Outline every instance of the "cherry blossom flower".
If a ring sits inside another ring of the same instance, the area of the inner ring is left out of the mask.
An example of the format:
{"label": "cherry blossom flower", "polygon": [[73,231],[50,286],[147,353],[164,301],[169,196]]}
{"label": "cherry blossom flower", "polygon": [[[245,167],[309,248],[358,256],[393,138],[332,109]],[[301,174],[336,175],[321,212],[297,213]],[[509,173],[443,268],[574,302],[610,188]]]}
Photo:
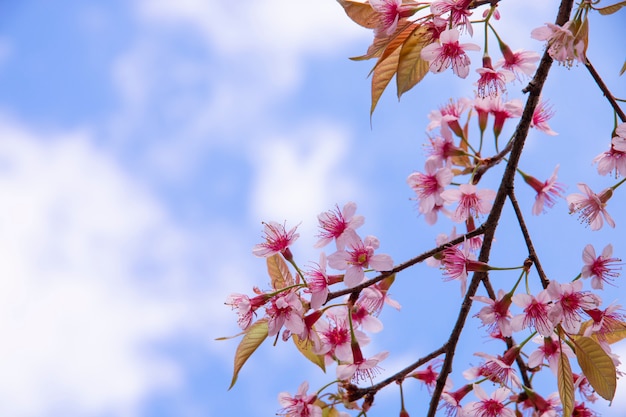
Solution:
{"label": "cherry blossom flower", "polygon": [[512,81],[515,77],[513,73],[506,69],[501,69],[495,70],[492,65],[490,57],[483,57],[483,67],[476,69],[480,77],[477,83],[477,96],[481,98],[488,96],[496,97],[502,92],[506,91],[506,83]]}
{"label": "cherry blossom flower", "polygon": [[455,101],[451,99],[447,104],[440,106],[438,110],[434,110],[429,113],[428,117],[430,121],[426,129],[429,131],[442,126],[442,124],[447,124],[457,136],[462,136],[462,129],[459,123],[459,121],[462,115],[471,105],[471,101],[467,98],[461,98]]}
{"label": "cherry blossom flower", "polygon": [[445,168],[437,169],[437,162],[431,159],[426,161],[425,166],[425,173],[416,172],[409,175],[407,179],[408,184],[415,192],[419,201],[419,212],[423,214],[427,214],[434,210],[437,205],[442,206],[444,202],[441,195],[447,185],[451,184],[454,175],[449,168]]}
{"label": "cherry blossom flower", "polygon": [[496,192],[488,189],[477,190],[476,186],[472,184],[461,184],[458,189],[450,189],[442,192],[441,196],[446,203],[450,204],[458,201],[459,203],[455,211],[452,216],[453,221],[458,222],[464,222],[469,216],[477,217],[480,215],[488,214],[491,209]]}
{"label": "cherry blossom flower", "polygon": [[535,296],[528,294],[520,293],[513,295],[512,299],[513,303],[523,309],[523,313],[517,315],[512,319],[511,324],[513,331],[518,331],[530,327],[535,329],[542,336],[547,337],[551,335],[554,329],[555,325],[549,317],[550,310],[552,305],[550,295],[546,290],[543,290]]}
{"label": "cherry blossom flower", "polygon": [[255,245],[253,249],[253,255],[260,257],[269,257],[277,253],[280,253],[288,260],[292,258],[291,252],[288,247],[297,240],[300,234],[296,233],[297,226],[296,226],[286,233],[285,226],[275,222],[264,223],[265,242]]}
{"label": "cherry blossom flower", "polygon": [[305,272],[307,285],[307,290],[311,295],[310,305],[312,309],[317,309],[321,307],[326,300],[329,292],[329,278],[326,272],[327,261],[325,253],[321,251],[319,264],[314,268]]}
{"label": "cherry blossom flower", "polygon": [[573,334],[577,334],[580,329],[582,322],[581,313],[585,310],[593,309],[600,305],[601,300],[595,295],[589,292],[581,291],[583,283],[579,280],[574,282],[561,284],[552,279],[546,290],[555,302],[549,312],[549,316],[552,323],[556,324],[560,323],[563,329],[568,333]]}
{"label": "cherry blossom flower", "polygon": [[363,289],[359,298],[356,303],[363,306],[372,314],[375,315],[379,315],[384,305],[386,304],[400,311],[401,306],[397,301],[390,298],[388,294],[388,289],[384,289],[381,285],[382,281],[381,282]]}
{"label": "cherry blossom flower", "polygon": [[493,382],[508,386],[511,383],[518,387],[522,387],[521,382],[512,365],[520,351],[519,347],[515,346],[506,351],[503,356],[498,357],[481,352],[476,352],[475,355],[484,358],[485,362],[477,367],[473,367],[463,372],[463,376],[470,381],[480,377],[486,377]]}
{"label": "cherry blossom flower", "polygon": [[[347,315],[347,311],[344,307],[343,309],[334,309],[326,314],[328,320],[319,320],[316,324],[316,330],[319,335],[321,343],[321,347],[316,353],[324,356],[327,365],[337,360],[344,362],[352,362],[351,340],[349,322]],[[370,342],[366,334],[359,330],[355,329],[354,333],[357,340],[361,345],[365,345]]]}
{"label": "cherry blossom flower", "polygon": [[558,135],[558,133],[552,130],[550,126],[548,125],[548,121],[554,116],[554,112],[551,106],[546,103],[548,102],[540,101],[537,105],[534,110],[531,122],[531,127],[541,131],[548,135],[553,136]]}
{"label": "cherry blossom flower", "polygon": [[545,398],[528,388],[525,388],[523,393],[517,396],[516,402],[521,405],[522,410],[532,410],[532,417],[558,417],[558,411],[557,407],[561,404],[559,393],[557,392],[551,394],[546,398]]}
{"label": "cherry blossom flower", "polygon": [[242,330],[246,330],[251,323],[254,314],[257,309],[265,304],[271,297],[265,294],[259,295],[251,299],[247,295],[234,293],[229,295],[225,303],[226,305],[230,305],[233,310],[237,310],[238,316],[238,325]]}
{"label": "cherry blossom flower", "polygon": [[503,103],[500,96],[496,96],[490,102],[490,112],[494,117],[494,122],[493,131],[496,138],[499,137],[505,122],[509,119],[519,117],[522,115],[523,107],[521,100],[515,99]]}
{"label": "cherry blossom flower", "polygon": [[450,22],[455,27],[464,27],[470,35],[473,35],[472,26],[469,17],[473,13],[468,9],[473,0],[436,0],[431,3],[430,9],[433,15],[440,17],[449,12],[449,17],[445,19]]}
{"label": "cherry blossom flower", "polygon": [[528,356],[528,368],[535,368],[542,365],[546,360],[553,374],[557,376],[558,368],[558,363],[561,357],[561,353],[566,355],[567,357],[574,358],[575,354],[568,345],[563,343],[557,338],[539,336],[532,339],[533,341],[540,344],[540,346]]}
{"label": "cherry blossom flower", "polygon": [[557,198],[563,198],[563,194],[565,188],[563,184],[556,182],[559,165],[557,165],[550,178],[544,182],[539,181],[534,177],[521,172],[520,172],[525,182],[531,186],[537,193],[532,210],[532,215],[538,215],[545,211],[544,207],[550,208],[554,206]]}
{"label": "cherry blossom flower", "polygon": [[587,407],[585,403],[576,402],[572,412],[572,416],[575,417],[598,417],[598,414],[594,411],[588,408]]}
{"label": "cherry blossom flower", "polygon": [[502,66],[503,68],[513,72],[518,80],[521,80],[522,76],[531,77],[534,73],[537,67],[536,63],[540,58],[539,54],[533,51],[517,50],[514,52],[505,44],[501,42],[500,44],[500,48],[503,55],[503,58],[496,63],[496,68]]}
{"label": "cherry blossom flower", "polygon": [[302,305],[302,301],[295,292],[284,292],[272,298],[270,306],[266,307],[266,311],[269,317],[268,326],[268,335],[272,336],[277,334],[283,326],[292,333],[300,334],[305,330],[305,326],[303,318],[304,310]]}
{"label": "cherry blossom flower", "polygon": [[457,280],[461,282],[461,296],[465,295],[468,272],[479,271],[484,272],[490,270],[490,266],[483,262],[474,260],[470,257],[474,256],[469,253],[469,249],[466,245],[461,251],[456,247],[452,247],[445,249],[442,253],[441,265],[448,280]]}
{"label": "cherry blossom flower", "polygon": [[440,408],[444,409],[448,417],[463,417],[463,408],[460,403],[463,398],[470,392],[473,390],[474,384],[467,384],[455,391],[451,391],[452,385],[449,379],[446,382],[444,390],[441,395],[442,404]]}
{"label": "cherry blossom flower", "polygon": [[408,377],[412,377],[424,383],[431,394],[435,386],[439,375],[439,371],[435,370],[434,367],[439,367],[443,364],[443,360],[439,359],[436,359],[427,365],[426,369],[417,370],[409,374]]}
{"label": "cherry blossom flower", "polygon": [[515,417],[515,412],[511,409],[507,408],[504,403],[508,398],[511,391],[505,387],[501,387],[497,389],[489,396],[487,394],[479,385],[474,384],[474,393],[480,401],[468,403],[463,409],[464,417]]}
{"label": "cherry blossom flower", "polygon": [[579,183],[578,188],[585,194],[572,194],[566,197],[569,207],[570,214],[578,212],[580,220],[588,224],[593,231],[598,230],[602,228],[603,224],[603,216],[608,225],[614,228],[615,224],[612,218],[607,211],[605,207],[607,202],[613,195],[613,191],[610,187],[596,195],[585,183]]}
{"label": "cherry blossom flower", "polygon": [[449,129],[441,129],[441,137],[429,138],[430,146],[428,161],[434,161],[436,166],[438,168],[449,165],[451,158],[455,156],[462,156],[466,154],[462,149],[455,145],[453,141],[452,135]]}
{"label": "cherry blossom flower", "polygon": [[595,309],[589,310],[585,310],[585,313],[590,316],[593,322],[584,332],[584,336],[590,336],[593,334],[601,342],[607,341],[607,336],[616,331],[620,331],[624,330],[624,322],[626,318],[621,312],[621,306],[616,304],[612,304],[603,310]]}
{"label": "cherry blossom flower", "polygon": [[584,41],[576,38],[570,29],[572,22],[570,21],[561,26],[546,22],[545,26],[531,30],[531,37],[536,40],[547,41],[549,55],[555,60],[569,68],[575,60],[583,63],[584,55]]}
{"label": "cherry blossom flower", "polygon": [[483,296],[472,296],[473,300],[482,302],[487,304],[474,316],[477,317],[481,320],[483,324],[489,327],[489,331],[491,332],[498,328],[502,336],[509,337],[512,335],[512,331],[510,321],[512,315],[509,309],[511,302],[511,293],[506,293],[500,289],[497,296],[496,300]]}
{"label": "cherry blossom flower", "polygon": [[605,247],[600,255],[596,257],[596,252],[592,245],[588,244],[584,248],[582,257],[584,264],[580,275],[584,278],[592,277],[591,284],[592,289],[603,289],[603,282],[609,282],[620,275],[618,271],[622,269],[614,267],[620,265],[621,259],[617,258],[612,258],[613,248],[611,244],[609,244]]}
{"label": "cherry blossom flower", "polygon": [[371,268],[379,272],[392,270],[393,266],[393,260],[389,255],[383,254],[374,254],[374,251],[379,248],[379,240],[373,236],[368,236],[362,241],[359,239],[357,243],[352,244],[348,250],[340,250],[328,256],[328,262],[330,267],[338,270],[346,270],[344,277],[344,282],[346,286],[350,288],[356,286],[364,280],[364,269]]}
{"label": "cherry blossom flower", "polygon": [[414,5],[403,5],[403,0],[369,0],[369,3],[374,10],[378,13],[378,24],[375,30],[376,36],[383,34],[390,37],[396,30],[400,19],[411,16],[415,12]]}
{"label": "cherry blossom flower", "polygon": [[322,408],[314,404],[317,398],[315,394],[309,395],[306,393],[309,387],[308,382],[304,381],[299,387],[297,393],[293,396],[286,392],[281,392],[278,396],[278,401],[283,408],[276,414],[278,415],[290,417],[322,417]]}
{"label": "cherry blossom flower", "polygon": [[[456,226],[453,226],[451,233],[447,235],[443,233],[438,234],[436,238],[435,237],[436,246],[440,246],[455,239],[460,236],[456,231]],[[441,253],[427,259],[426,260],[426,264],[431,267],[435,267],[436,268],[441,267],[442,254]]]}
{"label": "cherry blossom flower", "polygon": [[469,73],[470,65],[470,60],[466,53],[469,50],[480,50],[479,46],[471,43],[459,44],[459,31],[456,29],[449,29],[441,33],[438,42],[433,43],[426,46],[421,50],[421,57],[430,63],[430,70],[434,73],[439,73],[451,66],[454,73],[461,78],[466,78]]}
{"label": "cherry blossom flower", "polygon": [[344,206],[341,212],[336,205],[334,212],[333,210],[322,213],[318,215],[318,220],[321,231],[319,235],[320,239],[313,247],[319,248],[324,247],[335,238],[337,250],[344,249],[347,244],[359,241],[356,229],[364,224],[364,216],[355,214],[357,206],[354,202],[347,202]]}
{"label": "cherry blossom flower", "polygon": [[593,162],[598,164],[597,170],[600,175],[605,175],[611,172],[615,172],[615,177],[619,175],[626,176],[626,123],[622,123],[616,128],[615,133],[617,135],[612,138],[611,145],[609,151],[604,152],[593,159]]}
{"label": "cherry blossom flower", "polygon": [[388,356],[389,352],[381,352],[373,356],[368,359],[364,358],[360,350],[358,343],[352,343],[353,363],[338,365],[336,370],[337,378],[344,381],[352,381],[356,383],[368,379],[371,381],[376,375],[380,373],[380,367],[377,365]]}
{"label": "cherry blossom flower", "polygon": [[372,333],[376,333],[381,331],[384,327],[382,322],[365,306],[357,302],[352,309],[351,314],[353,326],[356,328],[359,327],[366,331]]}

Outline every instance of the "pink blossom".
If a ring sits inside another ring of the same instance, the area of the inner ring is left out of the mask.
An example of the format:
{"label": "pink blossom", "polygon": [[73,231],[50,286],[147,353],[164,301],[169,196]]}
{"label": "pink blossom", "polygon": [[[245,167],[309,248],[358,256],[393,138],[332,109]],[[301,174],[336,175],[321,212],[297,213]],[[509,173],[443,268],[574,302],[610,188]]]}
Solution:
{"label": "pink blossom", "polygon": [[615,133],[617,135],[612,138],[611,145],[609,151],[604,152],[593,159],[593,163],[598,163],[597,171],[601,175],[605,175],[611,172],[615,172],[615,177],[619,175],[626,176],[626,123],[622,123],[616,128]]}
{"label": "pink blossom", "polygon": [[461,401],[467,394],[473,390],[473,384],[466,384],[461,388],[455,391],[450,391],[453,385],[447,379],[444,390],[442,393],[441,398],[444,403],[440,406],[446,411],[446,415],[450,417],[464,417],[463,409],[461,405]]}
{"label": "pink blossom", "polygon": [[354,306],[351,312],[352,321],[355,328],[358,327],[362,328],[362,329],[371,333],[376,333],[381,331],[384,327],[382,322],[365,306],[357,302]]}
{"label": "pink blossom", "polygon": [[[334,310],[327,312],[327,316],[328,320],[319,320],[316,324],[316,330],[320,338],[321,344],[320,348],[317,354],[324,355],[326,364],[329,364],[337,360],[344,362],[352,362],[352,356],[349,320],[347,316],[347,310],[344,308],[340,310]],[[366,334],[359,330],[355,329],[354,332],[359,344],[364,345],[368,343],[369,339]]]}
{"label": "pink blossom", "polygon": [[281,253],[287,259],[291,259],[291,253],[288,247],[298,239],[299,235],[296,231],[297,227],[296,226],[286,233],[285,226],[275,222],[264,223],[265,242],[258,244],[253,247],[253,254],[259,257],[269,257],[277,253]]}
{"label": "pink blossom", "polygon": [[424,383],[431,394],[435,386],[440,372],[434,369],[436,367],[441,367],[443,360],[439,359],[436,359],[427,365],[426,369],[416,370],[407,376],[412,377]]}
{"label": "pink blossom", "polygon": [[573,411],[572,416],[581,417],[598,417],[598,414],[594,411],[588,408],[587,407],[585,403],[582,403],[576,402]]}
{"label": "pink blossom", "polygon": [[427,160],[425,164],[425,169],[426,173],[421,173],[417,172],[410,174],[407,180],[408,185],[416,192],[419,203],[419,210],[421,214],[426,214],[434,210],[437,205],[442,206],[444,202],[441,195],[447,185],[451,184],[454,175],[449,168],[445,168],[437,169],[437,163],[433,160]]}
{"label": "pink blossom", "polygon": [[464,417],[515,417],[515,413],[512,409],[506,408],[504,403],[508,398],[511,392],[508,388],[502,387],[496,389],[489,397],[480,385],[474,384],[474,393],[480,401],[468,403],[463,409]]}
{"label": "pink blossom", "polygon": [[551,306],[551,298],[547,291],[543,290],[535,296],[522,293],[514,294],[512,298],[513,303],[523,309],[523,313],[517,315],[512,319],[511,324],[514,331],[518,331],[530,327],[535,329],[542,336],[547,337],[551,335],[554,329],[555,325],[549,317]]}
{"label": "pink blossom", "polygon": [[355,243],[351,244],[349,250],[340,250],[328,256],[328,262],[330,267],[338,270],[345,270],[344,281],[345,285],[350,288],[356,286],[364,280],[364,269],[371,268],[379,272],[392,270],[393,266],[393,260],[389,255],[383,254],[374,254],[374,251],[379,248],[379,240],[373,236],[368,236],[362,242],[360,239]]}
{"label": "pink blossom", "polygon": [[512,365],[521,350],[517,347],[512,347],[502,356],[495,356],[480,352],[476,352],[475,355],[484,358],[485,362],[477,367],[473,367],[463,372],[463,376],[468,380],[472,380],[481,377],[487,378],[491,381],[503,385],[509,385],[512,383],[518,387],[522,387],[521,382]]}
{"label": "pink blossom", "polygon": [[414,5],[403,6],[403,0],[369,0],[369,2],[372,7],[378,14],[378,18],[379,20],[375,32],[378,37],[381,33],[387,36],[393,35],[397,28],[400,19],[406,17],[411,16],[414,12]]}
{"label": "pink blossom", "polygon": [[469,17],[473,13],[468,9],[473,0],[434,0],[430,6],[432,14],[438,17],[443,17],[441,16],[449,12],[449,16],[445,20],[449,21],[455,27],[464,27],[471,36],[473,33],[472,26]]}
{"label": "pink blossom", "polygon": [[379,315],[384,305],[386,304],[400,311],[401,306],[397,301],[390,298],[387,289],[381,289],[380,282],[376,284],[363,289],[357,303],[365,307],[372,315]]}
{"label": "pink blossom", "polygon": [[355,214],[357,206],[354,202],[347,202],[344,206],[341,212],[337,205],[334,210],[325,212],[318,215],[318,220],[320,228],[319,241],[313,246],[319,248],[324,247],[335,238],[337,250],[344,249],[347,244],[359,241],[356,229],[364,224],[364,216]]}
{"label": "pink blossom", "polygon": [[505,69],[512,71],[516,76],[518,80],[521,79],[522,75],[529,77],[533,75],[537,66],[536,63],[540,57],[536,52],[532,51],[518,50],[514,52],[505,44],[501,43],[500,46],[503,56],[503,58],[496,63],[496,68],[501,66]]}
{"label": "pink blossom", "polygon": [[533,341],[540,344],[537,350],[536,350],[529,355],[528,362],[528,368],[535,368],[542,365],[546,360],[553,374],[557,376],[558,368],[558,363],[562,353],[571,358],[575,357],[574,352],[565,344],[557,338],[547,337],[540,337],[539,336],[533,339]]}
{"label": "pink blossom", "polygon": [[496,328],[499,329],[501,335],[505,337],[510,337],[512,334],[510,319],[513,316],[509,310],[511,303],[511,294],[506,293],[502,290],[499,290],[496,300],[482,296],[476,296],[472,297],[473,300],[482,302],[487,304],[475,315],[477,317],[482,321],[483,325],[489,326],[490,332],[494,331]]}
{"label": "pink blossom", "polygon": [[602,254],[596,257],[596,252],[592,245],[588,244],[584,248],[582,257],[584,264],[581,274],[582,278],[592,278],[591,287],[595,289],[603,289],[603,283],[612,281],[612,280],[620,275],[618,271],[622,269],[614,267],[620,265],[621,259],[617,258],[612,258],[613,248],[611,244],[609,244],[603,249]]}
{"label": "pink blossom", "polygon": [[[453,226],[451,233],[447,235],[443,233],[438,234],[436,238],[435,237],[436,246],[440,246],[460,236],[456,232],[456,226]],[[433,257],[426,259],[426,264],[431,267],[440,267],[441,265],[442,254],[440,253]]]}
{"label": "pink blossom", "polygon": [[459,136],[461,136],[462,132],[459,122],[462,115],[471,105],[471,101],[466,98],[461,98],[455,101],[451,99],[447,104],[440,106],[438,110],[431,111],[428,116],[430,122],[427,126],[427,130],[429,131],[446,124]]}
{"label": "pink blossom", "polygon": [[502,92],[506,91],[506,84],[514,79],[514,74],[510,71],[506,69],[501,69],[495,70],[492,65],[490,57],[483,57],[483,67],[476,69],[480,77],[477,83],[477,95],[482,98],[489,96],[496,97]]}
{"label": "pink blossom", "polygon": [[447,280],[457,280],[461,282],[461,295],[465,295],[468,272],[479,271],[487,271],[491,268],[485,263],[471,259],[472,255],[469,253],[469,249],[466,245],[461,251],[456,247],[452,247],[445,249],[442,253],[442,259],[441,263],[444,270],[444,274],[448,277]]}
{"label": "pink blossom", "polygon": [[532,212],[533,215],[538,215],[545,211],[544,206],[550,208],[554,206],[556,198],[563,198],[562,192],[564,192],[564,185],[560,183],[556,182],[557,178],[557,174],[559,166],[557,165],[553,173],[549,179],[544,182],[539,181],[535,177],[522,173],[522,175],[526,183],[530,185],[537,193],[533,207]]}
{"label": "pink blossom", "polygon": [[615,224],[605,207],[608,200],[612,197],[613,193],[612,188],[608,188],[596,195],[585,183],[579,183],[578,188],[585,194],[570,194],[566,199],[568,203],[570,214],[578,212],[580,220],[590,225],[591,230],[598,230],[602,228],[603,224],[603,216],[608,225],[614,228]]}
{"label": "pink blossom", "polygon": [[554,301],[553,307],[550,309],[549,316],[552,323],[556,324],[560,323],[563,329],[568,333],[573,334],[577,334],[580,329],[582,322],[581,313],[585,310],[595,309],[600,303],[600,299],[592,293],[581,291],[583,283],[580,280],[569,283],[560,284],[553,280],[546,289]]}
{"label": "pink blossom", "polygon": [[472,184],[461,184],[458,189],[449,189],[441,193],[441,196],[446,203],[450,204],[458,201],[458,205],[451,218],[456,222],[464,222],[469,216],[477,217],[480,215],[488,214],[491,209],[496,193],[495,191],[486,189],[478,190],[476,186]]}
{"label": "pink blossom", "polygon": [[460,156],[465,155],[464,151],[455,145],[451,133],[449,129],[441,129],[441,137],[429,138],[431,148],[429,154],[427,161],[434,161],[437,167],[441,167],[449,165],[450,159],[454,156]]}
{"label": "pink blossom", "polygon": [[323,251],[320,255],[320,262],[316,267],[304,273],[307,275],[307,291],[311,293],[311,297],[310,304],[312,309],[319,309],[325,302],[329,292],[329,278],[326,272],[327,261],[325,253]]}
{"label": "pink blossom", "polygon": [[558,133],[552,130],[548,124],[548,120],[549,120],[553,117],[554,113],[552,106],[547,105],[548,102],[540,101],[534,110],[530,126],[539,130],[551,136],[559,135]]}
{"label": "pink blossom", "polygon": [[449,29],[441,33],[438,42],[433,43],[424,47],[421,51],[421,57],[430,63],[430,70],[434,73],[439,73],[451,66],[455,74],[462,78],[466,78],[469,73],[470,65],[470,60],[465,51],[468,50],[480,50],[479,46],[471,43],[459,44],[459,31],[456,29]]}
{"label": "pink blossom", "polygon": [[607,336],[618,330],[623,330],[625,317],[621,312],[621,306],[616,304],[611,304],[605,310],[594,309],[585,311],[591,318],[593,322],[591,326],[586,329],[584,335],[589,336],[594,335],[599,341],[603,342],[607,341]]}
{"label": "pink blossom", "polygon": [[494,124],[493,129],[495,137],[499,137],[505,122],[509,119],[519,117],[522,115],[523,107],[521,100],[517,99],[514,99],[504,103],[501,100],[501,96],[493,98],[490,102],[490,112],[494,117]]}
{"label": "pink blossom", "polygon": [[292,333],[300,334],[305,330],[305,326],[303,318],[304,310],[301,300],[297,294],[293,292],[284,292],[271,299],[271,305],[265,309],[269,317],[268,326],[268,335],[272,336],[277,334],[283,326]]}
{"label": "pink blossom", "polygon": [[238,311],[238,324],[242,330],[247,329],[251,323],[253,316],[258,308],[262,306],[271,298],[265,294],[259,295],[250,299],[247,295],[234,293],[229,295],[225,303],[226,305],[230,305],[232,309]]}
{"label": "pink blossom", "polygon": [[531,37],[537,40],[547,41],[549,55],[555,60],[569,68],[575,60],[583,63],[584,57],[584,43],[581,39],[576,39],[570,28],[573,23],[570,21],[565,23],[562,27],[551,23],[547,23],[543,26],[532,30]]}
{"label": "pink blossom", "polygon": [[278,415],[290,417],[322,417],[322,408],[314,404],[317,398],[315,394],[307,395],[306,393],[309,387],[308,382],[304,381],[299,387],[297,393],[293,396],[286,392],[281,392],[278,396],[278,401],[283,408],[276,414]]}
{"label": "pink blossom", "polygon": [[380,367],[377,365],[388,356],[390,352],[381,352],[367,359],[362,357],[358,358],[353,348],[354,362],[349,364],[341,364],[336,367],[337,379],[345,381],[352,381],[356,383],[368,379],[371,381],[376,375],[380,373]]}

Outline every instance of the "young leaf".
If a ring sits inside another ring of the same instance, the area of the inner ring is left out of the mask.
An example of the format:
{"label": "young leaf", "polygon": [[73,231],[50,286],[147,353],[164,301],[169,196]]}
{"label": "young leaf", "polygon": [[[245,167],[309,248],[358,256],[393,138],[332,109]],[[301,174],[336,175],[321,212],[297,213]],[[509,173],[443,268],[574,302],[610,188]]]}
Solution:
{"label": "young leaf", "polygon": [[294,285],[294,281],[290,271],[283,257],[279,254],[275,254],[267,258],[267,265],[268,273],[271,279],[271,285],[273,289],[281,289],[289,286]]}
{"label": "young leaf", "polygon": [[621,69],[619,73],[620,76],[624,74],[626,71],[626,62],[625,60],[624,64]]}
{"label": "young leaf", "polygon": [[601,397],[609,401],[613,399],[615,394],[617,381],[616,368],[611,358],[602,348],[599,344],[589,337],[578,337],[573,340],[575,347],[575,351],[578,362],[583,372],[590,384]]}
{"label": "young leaf", "polygon": [[562,405],[563,411],[563,416],[571,416],[573,411],[575,398],[574,397],[575,392],[574,391],[573,376],[568,357],[561,352],[559,356],[557,378],[558,390]]}
{"label": "young leaf", "polygon": [[370,117],[371,117],[382,94],[393,77],[397,70],[398,60],[400,52],[400,48],[396,48],[394,52],[384,60],[379,60],[374,69],[374,72],[372,78],[372,86],[371,91],[372,99],[370,111]]}
{"label": "young leaf", "polygon": [[236,350],[234,361],[234,371],[229,390],[234,386],[237,380],[238,374],[243,365],[252,354],[262,343],[268,337],[268,326],[267,319],[264,318],[259,320],[251,325],[246,331],[244,336]]}
{"label": "young leaf", "polygon": [[314,348],[313,343],[309,340],[301,340],[298,336],[294,334],[293,337],[294,342],[298,350],[308,359],[313,363],[321,368],[324,373],[325,371],[325,363],[323,355],[319,355],[314,352]]}
{"label": "young leaf", "polygon": [[423,79],[429,70],[429,66],[428,62],[421,59],[421,51],[425,45],[429,42],[428,31],[422,26],[418,26],[412,32],[402,46],[400,53],[396,78],[398,99],[404,93],[412,88]]}
{"label": "young leaf", "polygon": [[[609,332],[602,334],[602,340],[605,340],[607,343],[612,344],[622,340],[626,337],[626,323],[621,321],[612,324]],[[591,336],[594,340],[598,341],[597,333]]]}
{"label": "young leaf", "polygon": [[377,13],[370,4],[357,1],[347,0],[337,0],[347,14],[354,22],[363,27],[370,29],[375,29],[377,26],[379,18]]}
{"label": "young leaf", "polygon": [[609,15],[614,13],[618,11],[623,7],[626,6],[626,1],[623,1],[616,4],[596,9],[600,14],[605,15]]}

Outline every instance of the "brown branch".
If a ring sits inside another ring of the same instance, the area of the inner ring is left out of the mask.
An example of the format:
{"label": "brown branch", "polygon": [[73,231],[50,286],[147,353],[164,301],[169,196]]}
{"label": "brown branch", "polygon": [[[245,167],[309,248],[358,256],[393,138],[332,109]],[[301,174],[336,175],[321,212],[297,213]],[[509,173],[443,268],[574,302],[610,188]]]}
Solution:
{"label": "brown branch", "polygon": [[598,73],[592,65],[588,58],[585,58],[584,64],[592,76],[594,80],[609,102],[613,109],[618,115],[622,122],[626,122],[626,115],[619,105],[610,91]]}
{"label": "brown branch", "polygon": [[[511,153],[489,216],[485,224],[486,228],[483,243],[479,257],[479,261],[488,262],[492,243],[499,220],[501,216],[505,200],[507,196],[513,188],[515,173],[531,123],[534,111],[539,101],[541,91],[546,80],[553,61],[546,50],[535,74],[526,90],[530,92],[522,116],[513,137]],[[427,417],[434,417],[436,413],[446,380],[452,369],[452,364],[457,345],[471,307],[472,301],[471,297],[476,293],[479,283],[488,275],[484,272],[476,272],[473,276],[463,302],[456,322],[448,342],[448,347],[445,357],[431,400]],[[568,21],[574,0],[562,0],[555,23],[561,26]]]}

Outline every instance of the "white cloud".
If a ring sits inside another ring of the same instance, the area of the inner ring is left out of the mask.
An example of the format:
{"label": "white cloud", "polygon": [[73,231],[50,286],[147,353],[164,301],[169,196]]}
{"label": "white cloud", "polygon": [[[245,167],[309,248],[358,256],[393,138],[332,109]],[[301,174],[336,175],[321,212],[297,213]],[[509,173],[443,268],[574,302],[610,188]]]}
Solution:
{"label": "white cloud", "polygon": [[94,148],[85,132],[54,135],[32,132],[5,118],[0,125],[0,195],[4,196],[0,209],[0,330],[4,338],[0,346],[0,367],[4,376],[0,380],[0,414],[13,416],[76,415],[134,415],[143,398],[159,388],[174,388],[182,381],[178,365],[155,352],[155,344],[187,328],[191,316],[203,316],[197,300],[201,295],[186,289],[184,236],[168,220],[155,200],[144,190],[121,172],[109,158]]}

